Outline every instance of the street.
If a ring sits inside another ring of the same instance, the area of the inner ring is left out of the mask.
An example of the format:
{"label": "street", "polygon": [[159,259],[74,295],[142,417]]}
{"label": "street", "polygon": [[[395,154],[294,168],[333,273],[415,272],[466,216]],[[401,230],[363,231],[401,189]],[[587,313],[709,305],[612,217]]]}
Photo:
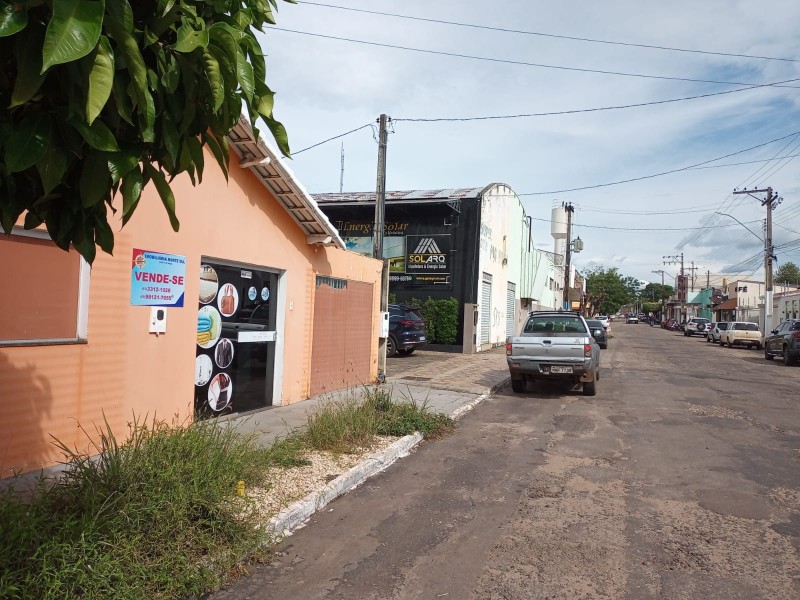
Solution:
{"label": "street", "polygon": [[795,599],[800,597],[800,402],[800,367],[785,367],[778,361],[766,362],[762,351],[724,348],[655,327],[615,322],[608,350],[602,351],[598,396],[590,398],[556,385],[535,385],[522,395],[505,388],[461,419],[454,436],[421,445],[415,452],[318,513],[306,526],[280,544],[273,564],[254,567],[250,575],[212,598],[393,599],[439,598],[488,600],[571,599]]}

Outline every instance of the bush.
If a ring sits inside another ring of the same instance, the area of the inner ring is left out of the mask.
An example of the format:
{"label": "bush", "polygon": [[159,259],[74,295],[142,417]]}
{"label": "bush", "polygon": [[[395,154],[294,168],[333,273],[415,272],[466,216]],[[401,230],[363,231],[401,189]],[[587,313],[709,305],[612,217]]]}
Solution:
{"label": "bush", "polygon": [[259,484],[268,452],[225,426],[203,421],[187,427],[156,421],[149,425],[132,423],[127,441],[120,444],[107,425],[100,433],[100,441],[92,450],[94,457],[60,446],[67,456],[65,476],[49,489],[41,482],[29,504],[21,501],[11,488],[0,500],[0,597],[50,599],[75,598],[177,598],[197,596],[217,586],[258,551],[261,539],[255,523],[242,517],[234,501],[238,480]]}

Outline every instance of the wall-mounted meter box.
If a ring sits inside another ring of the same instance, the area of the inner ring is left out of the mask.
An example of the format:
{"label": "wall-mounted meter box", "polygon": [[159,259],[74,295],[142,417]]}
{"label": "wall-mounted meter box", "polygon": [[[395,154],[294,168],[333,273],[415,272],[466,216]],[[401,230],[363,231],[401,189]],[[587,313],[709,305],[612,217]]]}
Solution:
{"label": "wall-mounted meter box", "polygon": [[389,312],[381,312],[380,317],[379,338],[387,338],[389,334]]}

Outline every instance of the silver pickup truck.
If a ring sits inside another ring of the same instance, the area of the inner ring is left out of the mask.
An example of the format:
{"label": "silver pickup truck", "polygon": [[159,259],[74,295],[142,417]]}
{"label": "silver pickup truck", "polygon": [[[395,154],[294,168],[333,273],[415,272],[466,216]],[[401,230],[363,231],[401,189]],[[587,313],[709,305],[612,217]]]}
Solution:
{"label": "silver pickup truck", "polygon": [[537,311],[530,314],[519,336],[512,336],[507,339],[506,349],[507,361],[510,371],[513,392],[523,392],[527,381],[540,380],[564,379],[583,384],[583,394],[589,396],[596,395],[596,382],[599,378],[600,349],[583,317],[577,313],[552,311]]}

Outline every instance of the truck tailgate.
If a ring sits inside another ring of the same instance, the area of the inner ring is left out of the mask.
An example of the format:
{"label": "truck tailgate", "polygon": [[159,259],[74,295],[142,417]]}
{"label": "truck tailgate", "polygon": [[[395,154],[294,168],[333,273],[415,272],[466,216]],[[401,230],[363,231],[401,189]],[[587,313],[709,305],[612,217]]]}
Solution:
{"label": "truck tailgate", "polygon": [[579,337],[554,337],[523,336],[511,338],[511,354],[509,358],[512,360],[546,362],[582,363],[586,358],[584,354],[584,345],[589,342]]}

